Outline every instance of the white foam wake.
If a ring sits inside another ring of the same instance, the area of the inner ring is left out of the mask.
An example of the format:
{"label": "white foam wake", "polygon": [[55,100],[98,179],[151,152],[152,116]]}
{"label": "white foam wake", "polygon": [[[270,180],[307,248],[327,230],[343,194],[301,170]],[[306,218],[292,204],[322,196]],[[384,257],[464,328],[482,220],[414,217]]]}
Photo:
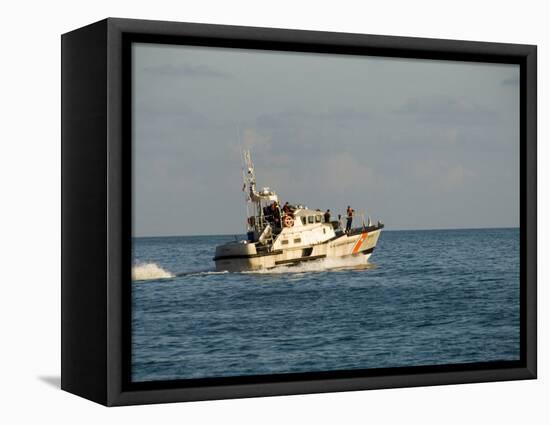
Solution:
{"label": "white foam wake", "polygon": [[164,279],[173,278],[175,275],[163,269],[155,263],[144,263],[142,264],[137,264],[132,267],[132,280],[135,281],[147,280]]}
{"label": "white foam wake", "polygon": [[361,255],[359,256],[323,258],[319,260],[304,262],[297,265],[280,266],[270,269],[246,272],[244,273],[274,274],[287,273],[303,273],[320,272],[332,270],[357,269],[368,268],[375,267],[369,263],[367,256]]}

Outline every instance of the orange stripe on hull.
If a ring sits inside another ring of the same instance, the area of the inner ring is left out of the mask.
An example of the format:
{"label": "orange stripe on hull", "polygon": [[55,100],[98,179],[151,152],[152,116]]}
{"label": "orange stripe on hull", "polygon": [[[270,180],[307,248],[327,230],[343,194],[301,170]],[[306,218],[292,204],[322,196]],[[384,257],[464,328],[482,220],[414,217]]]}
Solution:
{"label": "orange stripe on hull", "polygon": [[361,234],[361,236],[356,244],[353,249],[352,252],[354,254],[358,252],[361,246],[367,237],[368,233],[369,232],[365,232]]}

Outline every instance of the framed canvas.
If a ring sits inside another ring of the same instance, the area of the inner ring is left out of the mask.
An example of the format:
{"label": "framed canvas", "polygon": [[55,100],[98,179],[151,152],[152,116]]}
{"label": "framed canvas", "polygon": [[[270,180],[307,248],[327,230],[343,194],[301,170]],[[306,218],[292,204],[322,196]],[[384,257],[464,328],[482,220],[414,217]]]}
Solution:
{"label": "framed canvas", "polygon": [[121,19],[110,18],[62,35],[62,389],[106,405],[121,405],[525,379],[536,379],[536,46]]}

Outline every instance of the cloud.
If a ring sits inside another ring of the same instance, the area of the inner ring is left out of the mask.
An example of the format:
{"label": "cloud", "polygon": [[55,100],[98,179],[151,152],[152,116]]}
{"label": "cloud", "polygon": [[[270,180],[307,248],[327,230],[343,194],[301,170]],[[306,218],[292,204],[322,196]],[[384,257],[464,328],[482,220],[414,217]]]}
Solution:
{"label": "cloud", "polygon": [[330,108],[326,110],[308,111],[297,108],[290,108],[272,112],[258,114],[253,122],[253,126],[261,133],[269,135],[274,151],[276,146],[279,152],[287,151],[299,156],[305,156],[309,158],[332,154],[341,150],[339,140],[345,139],[349,141],[356,140],[355,145],[360,144],[359,139],[363,137],[376,126],[369,113],[360,109],[340,107],[341,108]]}
{"label": "cloud", "polygon": [[361,121],[370,119],[370,114],[366,112],[351,108],[344,108],[340,109],[335,109],[325,112],[318,114],[316,117],[324,121],[328,120],[331,121],[342,122],[346,122],[358,120]]}
{"label": "cloud", "polygon": [[256,130],[251,128],[246,128],[243,133],[243,144],[245,148],[249,149],[263,151],[267,150],[267,151],[271,150],[271,142],[270,138],[264,135],[259,134]]}
{"label": "cloud", "polygon": [[497,115],[495,111],[465,99],[457,98],[449,96],[427,96],[408,99],[403,105],[393,111],[398,114],[411,116],[418,119],[432,123],[448,124],[451,123],[459,123],[468,124],[493,122]]}
{"label": "cloud", "polygon": [[206,65],[200,64],[202,65],[180,64],[177,65],[173,64],[161,64],[163,65],[152,66],[144,68],[145,71],[151,74],[172,77],[180,77],[185,76],[185,77],[208,78],[230,78],[233,76],[226,72],[218,70]]}
{"label": "cloud", "polygon": [[257,117],[257,121],[258,125],[268,128],[288,127],[289,126],[302,128],[307,123],[313,123],[317,124],[321,122],[329,122],[333,124],[349,124],[354,121],[364,121],[370,119],[370,114],[364,111],[352,108],[337,108],[317,113],[312,113],[297,109],[281,111],[274,113],[262,114]]}
{"label": "cloud", "polygon": [[512,77],[504,79],[501,81],[501,85],[504,86],[519,86],[519,76],[514,76],[516,77]]}
{"label": "cloud", "polygon": [[452,164],[447,161],[441,160],[435,160],[430,159],[426,160],[420,160],[413,164],[413,175],[416,179],[421,181],[423,185],[429,185],[430,187],[445,191],[450,191],[467,183],[472,178],[476,176],[476,173],[461,164]]}
{"label": "cloud", "polygon": [[183,103],[178,99],[165,99],[165,103],[161,105],[144,102],[136,102],[135,107],[135,118],[136,126],[142,129],[150,129],[154,131],[162,133],[168,131],[172,132],[187,129],[212,128],[215,124],[212,119],[208,116]]}
{"label": "cloud", "polygon": [[328,157],[323,163],[320,175],[324,181],[322,186],[332,190],[340,190],[343,188],[351,188],[357,186],[376,186],[376,178],[374,172],[370,167],[356,159],[350,152],[344,152]]}

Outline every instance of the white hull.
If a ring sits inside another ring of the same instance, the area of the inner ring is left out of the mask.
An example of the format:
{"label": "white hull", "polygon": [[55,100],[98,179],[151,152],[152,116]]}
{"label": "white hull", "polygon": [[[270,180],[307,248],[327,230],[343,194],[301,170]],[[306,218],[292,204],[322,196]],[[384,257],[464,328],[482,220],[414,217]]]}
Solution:
{"label": "white hull", "polygon": [[372,226],[366,229],[356,229],[349,234],[336,235],[329,240],[312,245],[297,244],[297,246],[274,249],[264,252],[257,252],[255,244],[244,241],[228,243],[219,247],[216,251],[215,263],[217,271],[226,271],[235,272],[271,269],[276,267],[294,265],[309,261],[334,258],[343,258],[357,256],[364,256],[366,260],[370,257],[377,243],[382,226]]}

